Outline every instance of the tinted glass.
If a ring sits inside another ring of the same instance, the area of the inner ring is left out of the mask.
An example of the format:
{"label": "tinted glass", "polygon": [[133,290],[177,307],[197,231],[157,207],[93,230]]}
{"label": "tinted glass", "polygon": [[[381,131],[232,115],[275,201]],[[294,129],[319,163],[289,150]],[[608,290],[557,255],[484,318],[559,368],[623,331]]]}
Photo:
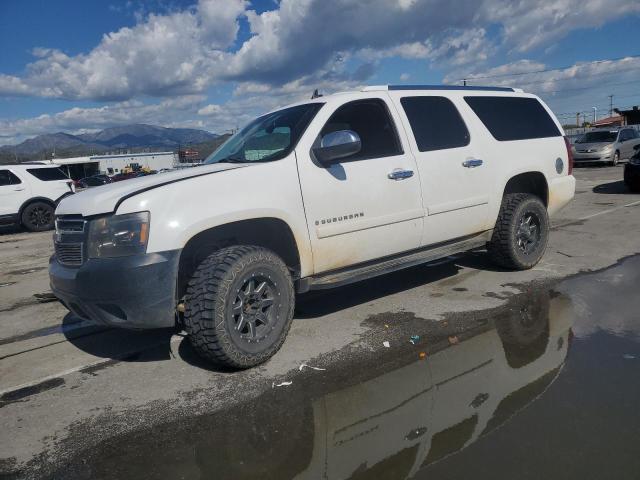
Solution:
{"label": "tinted glass", "polygon": [[555,123],[538,100],[533,98],[507,97],[465,96],[466,101],[497,141],[504,141],[543,138],[560,136],[562,135]]}
{"label": "tinted glass", "polygon": [[206,159],[204,163],[216,163],[220,162],[229,163],[261,162],[278,160],[285,157],[293,149],[311,121],[323,104],[319,103],[312,103],[288,108],[265,115],[256,119],[230,138],[210,156]]}
{"label": "tinted glass", "polygon": [[444,97],[417,96],[419,97],[405,97],[401,99],[401,103],[410,123],[418,148],[421,152],[444,149],[462,147],[468,145],[470,140],[469,132],[455,105],[448,99]]}
{"label": "tinted glass", "polygon": [[27,169],[28,172],[40,180],[47,181],[68,180],[67,175],[58,168],[35,168],[31,169]]}
{"label": "tinted glass", "polygon": [[14,174],[11,171],[7,170],[0,170],[0,186],[3,186],[19,184],[21,183],[21,180]]}
{"label": "tinted glass", "polygon": [[362,148],[357,154],[345,158],[340,161],[361,160],[371,158],[377,158],[402,154],[402,150],[396,132],[395,127],[384,102],[378,99],[369,99],[351,102],[342,106],[336,110],[322,129],[321,137],[331,132],[342,130],[352,130],[360,136]]}
{"label": "tinted glass", "polygon": [[614,131],[594,131],[583,134],[585,135],[580,139],[579,143],[593,143],[608,142],[606,143],[614,142],[616,139],[618,134]]}

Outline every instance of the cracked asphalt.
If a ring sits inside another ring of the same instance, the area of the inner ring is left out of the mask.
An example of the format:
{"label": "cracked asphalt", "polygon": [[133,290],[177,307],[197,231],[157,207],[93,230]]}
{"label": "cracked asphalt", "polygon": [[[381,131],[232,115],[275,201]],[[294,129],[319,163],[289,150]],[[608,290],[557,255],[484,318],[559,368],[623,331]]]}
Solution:
{"label": "cracked asphalt", "polygon": [[[210,419],[205,425],[228,433],[230,426],[223,420],[236,406],[254,420],[237,429],[241,433],[273,411],[267,424],[277,426],[281,418],[284,430],[298,432],[285,421],[288,411],[310,416],[309,411],[283,410],[294,399],[313,391],[318,398],[349,385],[361,383],[420,359],[427,363],[454,344],[471,345],[467,339],[484,338],[496,320],[542,292],[550,292],[563,280],[606,269],[640,252],[640,195],[629,193],[622,182],[622,167],[576,168],[577,188],[575,200],[554,218],[548,249],[540,264],[528,272],[506,272],[492,266],[480,250],[333,290],[299,296],[294,322],[282,350],[265,365],[243,372],[218,371],[200,361],[182,335],[171,330],[132,332],[94,326],[73,316],[51,298],[46,270],[52,248],[51,233],[4,232],[0,237],[0,474],[1,478],[204,478],[203,462],[170,461],[162,471],[149,467],[129,471],[109,470],[108,466],[122,465],[122,453],[112,447],[125,439],[133,451],[148,452],[179,438],[182,444],[191,438],[185,426],[198,431],[198,419]],[[265,465],[260,478],[289,478],[287,471],[256,456]],[[249,475],[224,476],[219,478],[254,478]],[[602,285],[613,289],[615,278]],[[579,294],[586,284],[575,282]],[[328,478],[343,478],[340,474],[324,474]],[[421,338],[412,344],[410,339],[413,334]],[[325,370],[301,367],[303,363]],[[557,337],[568,341],[562,331]],[[616,275],[628,276],[628,269]],[[305,436],[304,429],[294,435]]]}

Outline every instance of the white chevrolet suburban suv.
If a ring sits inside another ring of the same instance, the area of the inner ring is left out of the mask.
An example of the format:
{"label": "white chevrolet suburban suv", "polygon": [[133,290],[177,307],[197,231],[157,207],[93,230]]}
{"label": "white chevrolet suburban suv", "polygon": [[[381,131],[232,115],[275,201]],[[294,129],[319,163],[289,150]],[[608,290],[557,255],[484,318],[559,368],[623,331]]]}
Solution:
{"label": "white chevrolet suburban suv", "polygon": [[36,163],[25,163],[21,164],[0,165],[0,225],[20,225],[31,231],[41,231],[53,229],[54,224],[54,212],[57,204],[64,197],[75,192],[73,183],[58,166],[43,165]]}
{"label": "white chevrolet suburban suv", "polygon": [[384,86],[316,98],[260,116],[226,141],[201,167],[134,179],[75,194],[61,202],[56,211],[55,253],[49,267],[52,291],[75,315],[109,325],[130,328],[153,328],[183,325],[196,351],[211,362],[237,368],[251,367],[267,360],[281,348],[292,321],[296,293],[342,285],[482,246],[499,266],[509,269],[529,269],[539,261],[547,246],[549,218],[572,199],[575,189],[570,148],[554,115],[536,96],[506,87]]}

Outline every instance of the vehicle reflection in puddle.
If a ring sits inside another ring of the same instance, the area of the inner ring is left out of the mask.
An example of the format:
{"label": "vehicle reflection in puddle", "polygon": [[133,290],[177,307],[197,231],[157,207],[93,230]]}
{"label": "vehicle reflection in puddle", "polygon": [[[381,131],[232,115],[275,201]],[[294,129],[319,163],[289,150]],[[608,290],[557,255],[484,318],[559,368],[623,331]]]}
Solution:
{"label": "vehicle reflection in puddle", "polygon": [[506,422],[542,394],[557,376],[564,363],[571,338],[571,304],[567,296],[545,290],[530,292],[497,317],[466,323],[473,326],[458,333],[459,343],[452,345],[444,339],[436,339],[427,345],[428,359],[419,360],[415,350],[396,359],[393,366],[379,365],[375,369],[362,365],[350,366],[351,371],[364,372],[372,370],[368,378],[356,378],[347,371],[331,377],[329,372],[306,376],[292,387],[272,389],[253,400],[214,414],[180,420],[149,431],[132,434],[108,442],[86,460],[85,472],[90,478],[299,479],[400,479],[409,478],[463,449]]}

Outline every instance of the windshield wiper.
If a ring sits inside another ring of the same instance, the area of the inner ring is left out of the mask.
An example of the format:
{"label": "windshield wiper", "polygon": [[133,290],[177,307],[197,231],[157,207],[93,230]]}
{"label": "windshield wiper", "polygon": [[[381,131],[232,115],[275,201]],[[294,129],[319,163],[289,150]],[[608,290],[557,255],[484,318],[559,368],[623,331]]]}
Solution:
{"label": "windshield wiper", "polygon": [[224,158],[214,163],[247,163],[247,160],[237,156],[231,155],[229,156]]}

